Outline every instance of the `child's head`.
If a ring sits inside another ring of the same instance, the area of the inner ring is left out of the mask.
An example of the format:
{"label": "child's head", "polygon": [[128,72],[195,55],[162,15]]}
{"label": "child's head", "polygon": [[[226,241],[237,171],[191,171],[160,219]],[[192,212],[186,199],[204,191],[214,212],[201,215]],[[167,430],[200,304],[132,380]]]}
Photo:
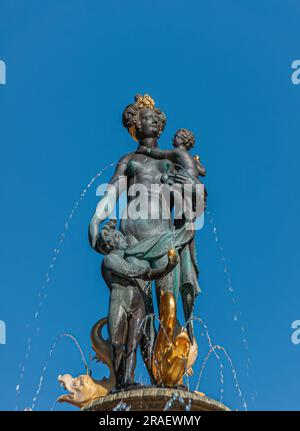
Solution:
{"label": "child's head", "polygon": [[176,147],[184,146],[187,151],[188,151],[194,147],[195,143],[195,137],[193,133],[190,130],[182,128],[177,131],[174,136],[173,141],[173,146]]}
{"label": "child's head", "polygon": [[125,250],[128,245],[126,239],[120,231],[116,229],[117,220],[112,219],[106,223],[102,229],[99,235],[97,242],[99,251],[103,254],[109,254],[112,250],[116,249]]}

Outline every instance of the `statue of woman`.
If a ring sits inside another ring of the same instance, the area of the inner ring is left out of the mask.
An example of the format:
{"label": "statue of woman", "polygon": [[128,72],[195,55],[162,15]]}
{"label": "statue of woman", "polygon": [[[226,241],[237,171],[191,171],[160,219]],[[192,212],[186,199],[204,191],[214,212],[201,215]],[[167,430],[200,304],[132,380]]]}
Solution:
{"label": "statue of woman", "polygon": [[[162,182],[166,183],[166,174],[170,180],[165,184],[170,192],[170,184],[195,184],[197,180],[181,172],[176,172],[171,161],[167,159],[159,160],[152,157],[138,152],[140,147],[157,148],[159,138],[164,129],[166,122],[166,115],[155,106],[153,99],[148,95],[137,95],[134,103],[127,106],[123,113],[123,125],[138,143],[137,151],[127,154],[119,160],[114,174],[109,183],[106,195],[99,202],[89,225],[89,238],[91,247],[97,251],[97,241],[99,234],[99,226],[112,212],[121,194],[126,191],[128,201],[126,216],[121,219],[120,230],[127,240],[128,248],[125,254],[129,256],[134,256],[144,260],[148,260],[152,268],[162,268],[168,264],[167,252],[171,248],[181,249],[194,238],[194,232],[192,224],[175,229],[172,219],[173,201],[167,194],[159,192],[154,186],[160,186]],[[171,292],[177,300],[180,284],[180,280],[184,279],[189,288],[189,298],[192,285],[192,294],[193,300],[200,291],[194,266],[194,256],[186,255],[184,265],[178,265],[175,269],[156,281],[156,298],[159,303],[160,293]],[[153,379],[151,368],[151,358],[153,346],[155,339],[155,330],[153,318],[149,318],[146,323],[145,332],[141,345],[144,360],[151,378]],[[141,187],[143,191],[142,195],[147,204],[140,206],[139,217],[131,216],[130,210],[141,197],[139,193],[129,193],[131,186],[135,186],[137,190]],[[146,313],[150,316],[153,311],[151,292],[144,280],[139,280],[140,285],[144,284],[144,291],[148,292],[146,304]],[[190,319],[186,317],[186,321]]]}

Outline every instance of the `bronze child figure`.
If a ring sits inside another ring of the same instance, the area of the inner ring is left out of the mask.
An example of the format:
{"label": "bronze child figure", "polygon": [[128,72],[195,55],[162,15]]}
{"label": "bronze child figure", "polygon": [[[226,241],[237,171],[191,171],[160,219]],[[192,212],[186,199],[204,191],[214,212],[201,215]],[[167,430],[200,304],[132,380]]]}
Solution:
{"label": "bronze child figure", "polygon": [[134,372],[136,364],[136,355],[137,349],[140,344],[143,333],[143,325],[146,315],[145,300],[142,288],[142,284],[137,279],[152,280],[162,277],[174,269],[178,262],[178,254],[173,252],[168,254],[168,263],[165,267],[152,269],[147,261],[132,257],[124,258],[125,251],[128,246],[126,238],[119,230],[116,230],[116,220],[110,220],[103,228],[100,233],[97,242],[98,251],[105,255],[102,264],[101,270],[103,278],[110,290],[110,297],[108,321],[109,336],[113,350],[113,362],[116,380],[116,388],[127,387],[135,384],[134,379]]}
{"label": "bronze child figure", "polygon": [[195,139],[194,135],[191,131],[187,129],[181,128],[174,134],[173,142],[174,150],[163,150],[158,148],[140,147],[138,152],[149,155],[154,158],[159,159],[168,159],[173,162],[177,170],[184,170],[190,175],[195,178],[197,178],[200,176],[204,177],[206,173],[205,167],[200,162],[199,156],[192,157],[188,152],[194,147],[195,143]]}

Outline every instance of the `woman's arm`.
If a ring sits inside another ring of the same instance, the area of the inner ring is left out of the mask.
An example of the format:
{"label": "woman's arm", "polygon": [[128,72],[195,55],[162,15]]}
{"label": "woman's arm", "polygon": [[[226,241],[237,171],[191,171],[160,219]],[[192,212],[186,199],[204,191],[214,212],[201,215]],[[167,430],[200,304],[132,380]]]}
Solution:
{"label": "woman's arm", "polygon": [[[174,197],[178,193],[183,197],[184,203],[182,204],[186,215],[191,220],[200,216],[201,216],[204,210],[206,199],[205,190],[204,186],[199,179],[195,177],[190,174],[185,170],[181,170],[178,172],[169,172],[167,181],[169,185],[171,185],[173,189]],[[181,201],[179,200],[179,206]],[[191,208],[193,210],[191,213]]]}
{"label": "woman's arm", "polygon": [[93,216],[89,225],[89,238],[90,244],[93,249],[96,249],[96,243],[98,235],[98,231],[100,223],[106,219],[113,211],[115,207],[117,201],[122,192],[126,189],[126,180],[125,171],[128,162],[130,158],[130,155],[125,155],[118,163],[115,172],[109,183],[107,190],[104,196],[97,205],[96,210]]}

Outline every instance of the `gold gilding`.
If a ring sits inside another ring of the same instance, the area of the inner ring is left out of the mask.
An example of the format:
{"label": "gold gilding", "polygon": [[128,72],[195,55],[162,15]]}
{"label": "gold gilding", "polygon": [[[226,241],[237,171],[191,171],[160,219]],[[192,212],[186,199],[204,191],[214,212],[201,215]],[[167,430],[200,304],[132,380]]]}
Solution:
{"label": "gold gilding", "polygon": [[175,249],[174,248],[170,248],[172,249],[169,249],[168,253],[167,253],[169,258],[173,259],[176,254],[177,254]]}
{"label": "gold gilding", "polygon": [[134,125],[130,127],[129,126],[128,132],[129,130],[129,133],[133,139],[137,142],[138,142],[138,140],[136,134],[136,129]]}
{"label": "gold gilding", "polygon": [[141,108],[148,108],[153,109],[155,105],[155,101],[154,100],[149,94],[145,94],[144,96],[140,95],[137,95],[136,98],[136,105]]}
{"label": "gold gilding", "polygon": [[161,294],[160,301],[160,319],[161,325],[156,340],[152,360],[152,371],[157,382],[166,386],[171,387],[175,386],[182,381],[184,374],[191,374],[191,367],[195,361],[197,356],[197,344],[191,345],[187,332],[183,330],[178,334],[175,333],[176,329],[176,302],[173,294],[169,292]]}

